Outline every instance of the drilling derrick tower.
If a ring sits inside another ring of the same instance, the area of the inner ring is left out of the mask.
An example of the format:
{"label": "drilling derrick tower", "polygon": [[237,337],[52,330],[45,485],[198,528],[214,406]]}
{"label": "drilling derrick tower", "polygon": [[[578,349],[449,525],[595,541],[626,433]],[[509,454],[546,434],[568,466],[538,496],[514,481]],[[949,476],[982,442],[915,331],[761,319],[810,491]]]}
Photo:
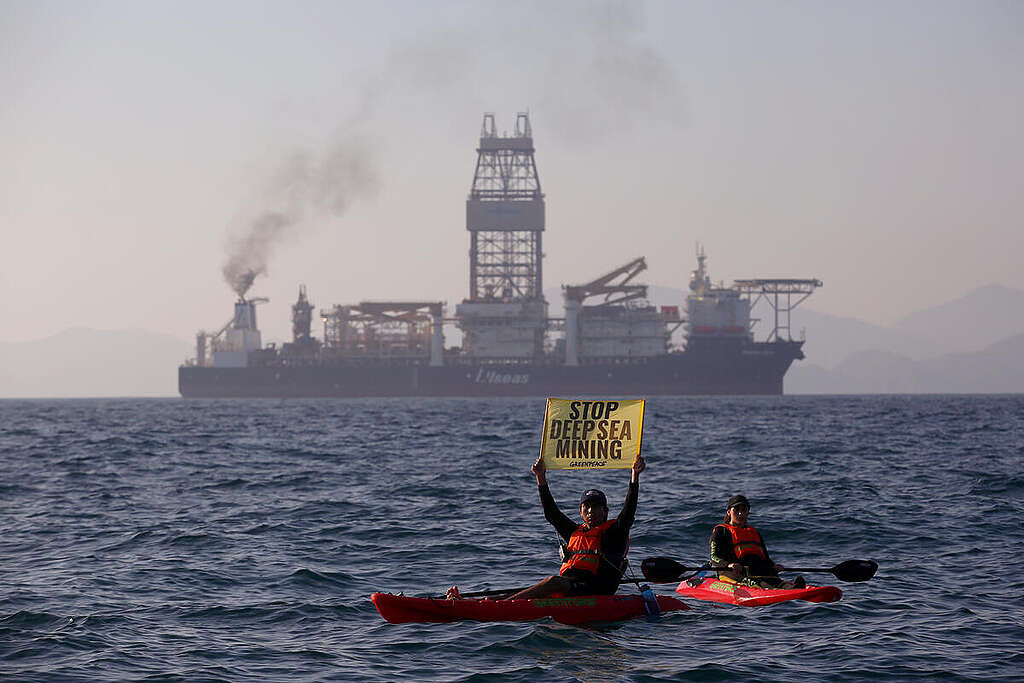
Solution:
{"label": "drilling derrick tower", "polygon": [[457,307],[457,319],[464,336],[463,351],[474,359],[511,363],[534,360],[543,354],[547,317],[547,304],[543,296],[542,261],[542,237],[545,221],[545,206],[534,156],[535,152],[528,113],[517,114],[513,135],[497,135],[493,113],[484,114],[472,187],[466,205],[466,227],[470,235],[470,296]]}

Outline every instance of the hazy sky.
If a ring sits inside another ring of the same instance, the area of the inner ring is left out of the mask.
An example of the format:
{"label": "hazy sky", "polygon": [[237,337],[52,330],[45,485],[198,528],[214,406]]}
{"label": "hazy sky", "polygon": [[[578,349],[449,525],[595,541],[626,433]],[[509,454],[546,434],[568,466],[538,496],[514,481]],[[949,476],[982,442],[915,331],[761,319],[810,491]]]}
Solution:
{"label": "hazy sky", "polygon": [[265,341],[290,337],[289,311],[301,282],[317,308],[363,300],[446,300],[450,311],[468,292],[468,237],[463,220],[483,111],[495,112],[500,130],[511,130],[517,111],[530,111],[547,211],[545,287],[587,281],[641,254],[648,258],[647,283],[685,288],[698,240],[705,245],[714,280],[754,277],[818,277],[826,284],[804,305],[825,312],[883,324],[991,282],[1024,289],[1024,131],[1024,2],[486,2],[0,2],[0,341],[34,340],[73,326],[150,329],[189,339],[199,329],[216,330],[230,317],[234,296],[222,273],[234,243],[267,215],[288,216],[267,247],[267,271],[249,292],[272,299],[259,310]]}

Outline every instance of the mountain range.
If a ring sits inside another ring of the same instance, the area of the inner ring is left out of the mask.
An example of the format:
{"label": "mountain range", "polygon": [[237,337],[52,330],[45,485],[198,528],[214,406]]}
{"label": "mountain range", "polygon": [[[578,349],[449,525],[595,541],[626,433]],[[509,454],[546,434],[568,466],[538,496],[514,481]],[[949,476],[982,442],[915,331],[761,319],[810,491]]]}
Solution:
{"label": "mountain range", "polygon": [[890,327],[874,325],[850,318],[842,318],[799,308],[793,313],[793,330],[806,329],[805,360],[794,364],[785,380],[786,393],[1018,393],[1024,391],[1024,291],[991,284],[974,290],[959,298],[936,307],[912,313]]}
{"label": "mountain range", "polygon": [[177,395],[177,367],[189,356],[194,354],[194,345],[170,335],[134,329],[100,330],[85,328],[70,328],[50,337],[26,342],[0,342],[0,398],[66,397],[153,397]]}
{"label": "mountain range", "polygon": [[[806,334],[805,360],[794,363],[785,380],[786,394],[911,393],[1024,393],[1024,291],[991,284],[934,308],[911,313],[893,326],[880,326],[852,318],[829,315],[802,306],[793,311],[791,325],[794,338]],[[142,330],[102,330],[74,328],[43,339],[24,342],[0,342],[0,398],[73,397],[156,397],[177,395],[177,366],[194,352],[191,343],[170,335]],[[651,304],[683,306],[685,291],[652,285],[648,293]],[[557,289],[546,293],[552,317],[560,315],[561,295]],[[763,319],[754,332],[763,339],[770,311],[757,308],[754,315]]]}

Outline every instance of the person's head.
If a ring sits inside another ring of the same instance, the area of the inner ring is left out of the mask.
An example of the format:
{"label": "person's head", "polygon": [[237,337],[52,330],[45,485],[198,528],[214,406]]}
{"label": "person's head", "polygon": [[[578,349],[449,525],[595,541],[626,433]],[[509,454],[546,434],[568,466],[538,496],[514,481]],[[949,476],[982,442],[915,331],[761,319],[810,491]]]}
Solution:
{"label": "person's head", "polygon": [[725,522],[734,526],[745,526],[746,524],[750,509],[750,504],[747,498],[741,494],[735,494],[728,501],[725,516]]}
{"label": "person's head", "polygon": [[607,521],[608,515],[608,510],[606,497],[604,493],[596,489],[588,489],[581,494],[580,505],[580,513],[584,523],[590,527],[595,527]]}

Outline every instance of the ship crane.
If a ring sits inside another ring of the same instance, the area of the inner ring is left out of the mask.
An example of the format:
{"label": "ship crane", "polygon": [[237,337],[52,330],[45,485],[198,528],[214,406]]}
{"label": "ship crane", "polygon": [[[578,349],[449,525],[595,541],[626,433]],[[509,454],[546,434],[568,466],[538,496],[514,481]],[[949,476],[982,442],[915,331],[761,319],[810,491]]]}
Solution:
{"label": "ship crane", "polygon": [[[605,274],[588,283],[581,285],[568,285],[563,287],[566,301],[573,301],[581,303],[589,297],[604,295],[606,300],[596,306],[601,307],[613,306],[632,300],[647,297],[647,285],[633,285],[627,284],[636,276],[647,268],[644,257],[639,257],[628,263]],[[614,281],[621,277],[619,282]],[[615,295],[619,296],[613,299]]]}

